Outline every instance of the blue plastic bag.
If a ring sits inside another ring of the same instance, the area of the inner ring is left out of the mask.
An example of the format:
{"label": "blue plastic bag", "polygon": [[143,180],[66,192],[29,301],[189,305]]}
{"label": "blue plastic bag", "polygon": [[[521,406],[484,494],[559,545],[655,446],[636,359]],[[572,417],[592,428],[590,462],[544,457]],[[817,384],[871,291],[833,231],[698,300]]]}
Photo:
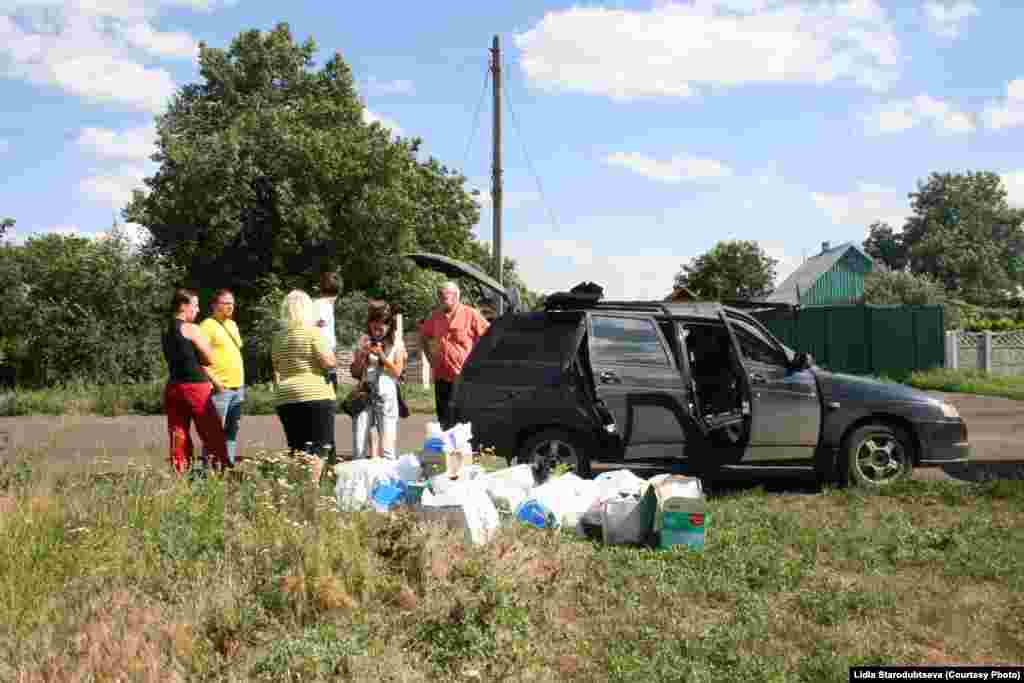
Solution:
{"label": "blue plastic bag", "polygon": [[374,508],[379,512],[386,512],[405,501],[407,496],[407,486],[405,482],[395,479],[380,480],[375,483],[371,492],[370,501]]}
{"label": "blue plastic bag", "polygon": [[529,499],[520,504],[517,508],[515,514],[516,518],[523,522],[539,528],[553,528],[557,525],[557,521],[551,510],[535,499]]}

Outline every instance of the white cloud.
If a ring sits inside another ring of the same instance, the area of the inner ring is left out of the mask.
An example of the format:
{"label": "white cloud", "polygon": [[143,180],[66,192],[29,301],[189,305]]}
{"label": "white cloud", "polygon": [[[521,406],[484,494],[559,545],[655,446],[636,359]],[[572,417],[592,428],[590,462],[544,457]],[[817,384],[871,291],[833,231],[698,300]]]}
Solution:
{"label": "white cloud", "polygon": [[180,32],[164,32],[156,31],[147,22],[140,22],[124,28],[124,36],[132,46],[142,49],[156,56],[172,58],[197,58],[199,53],[198,44],[190,35]]}
{"label": "white cloud", "polygon": [[411,80],[402,79],[387,81],[381,81],[372,76],[366,81],[366,91],[369,96],[386,95],[410,95],[415,94],[415,87]]}
{"label": "white cloud", "polygon": [[990,129],[999,130],[1024,125],[1024,79],[1014,79],[1007,84],[1007,96],[1005,102],[991,103],[985,107],[984,117],[987,125]]}
{"label": "white cloud", "polygon": [[137,162],[146,161],[155,151],[155,142],[156,132],[154,123],[143,126],[120,131],[88,127],[81,130],[76,144],[93,153],[97,158],[106,159],[127,160]]}
{"label": "white cloud", "polygon": [[590,243],[571,239],[551,239],[532,246],[527,254],[514,254],[525,281],[532,290],[547,293],[566,290],[583,281],[591,281],[603,286],[605,299],[632,299],[641,300],[662,299],[671,292],[675,274],[690,257],[667,254],[664,249],[607,255],[596,252]]}
{"label": "white cloud", "polygon": [[579,7],[549,12],[531,29],[515,36],[523,71],[533,83],[545,89],[574,91],[622,100],[651,97],[683,98],[692,96],[701,84],[732,86],[757,83],[805,83],[818,85],[846,81],[883,91],[899,75],[900,45],[885,13],[875,0],[834,1],[810,5],[778,0],[747,1],[697,0],[691,3],[660,2],[648,10],[633,10]]}
{"label": "white cloud", "polygon": [[126,165],[112,172],[98,172],[83,179],[78,185],[79,191],[93,200],[105,203],[116,208],[123,208],[131,199],[133,189],[148,190],[142,180],[148,174],[143,166]]}
{"label": "white cloud", "polygon": [[971,0],[961,0],[951,3],[930,0],[923,5],[929,31],[935,35],[946,38],[957,38],[960,34],[964,23],[971,17],[978,15],[977,6]]}
{"label": "white cloud", "polygon": [[878,134],[896,133],[905,131],[925,123],[930,123],[935,131],[941,134],[960,134],[973,132],[976,128],[975,117],[970,113],[959,111],[947,103],[926,94],[922,94],[909,99],[893,101],[862,117],[869,133]]}
{"label": "white cloud", "polygon": [[680,183],[686,181],[695,181],[724,178],[732,175],[731,169],[717,160],[690,156],[676,155],[667,160],[659,160],[636,152],[620,153],[609,154],[604,160],[606,164],[625,168],[648,178],[665,183]]}
{"label": "white cloud", "polygon": [[201,11],[208,11],[227,3],[205,0],[10,0],[6,0],[0,10],[0,74],[38,85],[53,87],[95,103],[112,104],[149,112],[161,112],[177,88],[168,70],[150,63],[153,58],[196,58],[197,42],[188,33],[159,30],[155,25],[159,13],[168,7],[179,6]]}
{"label": "white cloud", "polygon": [[[136,247],[141,246],[150,235],[149,231],[145,227],[135,223],[118,223],[119,230],[123,236],[127,239],[129,245]],[[105,241],[111,237],[111,231],[103,231],[95,234],[96,241]]]}
{"label": "white cloud", "polygon": [[902,227],[904,219],[909,210],[906,198],[902,193],[873,184],[860,183],[856,191],[845,194],[835,194],[812,192],[811,197],[816,206],[829,216],[834,224],[841,225],[859,226],[865,228],[875,221],[883,221],[898,229]]}
{"label": "white cloud", "polygon": [[1007,199],[1012,207],[1024,209],[1024,168],[1002,174],[1002,180],[1008,195]]}
{"label": "white cloud", "polygon": [[399,136],[404,134],[403,129],[393,120],[378,114],[368,109],[364,108],[363,113],[363,119],[366,124],[378,123],[384,127],[390,129],[394,135]]}

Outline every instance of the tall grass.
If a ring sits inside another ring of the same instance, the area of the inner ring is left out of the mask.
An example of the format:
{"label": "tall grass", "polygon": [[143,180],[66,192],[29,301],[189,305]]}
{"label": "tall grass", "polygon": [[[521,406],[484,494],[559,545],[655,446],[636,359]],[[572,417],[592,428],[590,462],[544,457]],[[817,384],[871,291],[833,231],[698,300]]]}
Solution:
{"label": "tall grass", "polygon": [[961,370],[936,369],[923,372],[913,372],[906,383],[921,389],[972,394],[1000,396],[1024,401],[1024,376],[1004,376],[987,374],[979,370]]}
{"label": "tall grass", "polygon": [[25,471],[1,481],[0,548],[0,680],[273,680],[846,681],[851,663],[1017,663],[1024,659],[1024,485],[1020,482],[975,485],[911,482],[882,496],[828,490],[822,495],[769,495],[760,490],[710,499],[711,523],[704,552],[607,547],[563,533],[508,525],[485,547],[468,546],[459,533],[420,524],[408,514],[336,513],[326,493],[304,482],[303,470],[266,456],[236,478],[183,483],[158,470],[81,474],[50,481]]}
{"label": "tall grass", "polygon": [[[97,385],[78,382],[70,382],[64,385],[45,389],[19,390],[0,394],[0,417],[39,415],[58,415],[93,414],[111,417],[123,415],[163,415],[164,382]],[[247,386],[243,413],[249,415],[274,415],[273,388],[269,383]],[[403,387],[403,395],[412,413],[434,413],[434,389],[406,383]],[[350,386],[340,385],[338,391],[339,403],[351,390]]]}

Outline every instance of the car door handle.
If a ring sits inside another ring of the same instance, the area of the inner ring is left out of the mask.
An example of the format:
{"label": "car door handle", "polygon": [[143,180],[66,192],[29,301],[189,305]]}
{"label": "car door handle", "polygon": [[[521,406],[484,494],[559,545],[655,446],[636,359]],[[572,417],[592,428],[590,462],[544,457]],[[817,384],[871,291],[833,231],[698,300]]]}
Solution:
{"label": "car door handle", "polygon": [[763,384],[767,383],[767,379],[764,375],[755,372],[750,375],[750,379],[751,383],[756,384]]}
{"label": "car door handle", "polygon": [[599,373],[599,378],[602,383],[609,384],[616,384],[621,383],[621,379],[618,376],[614,371],[607,370]]}

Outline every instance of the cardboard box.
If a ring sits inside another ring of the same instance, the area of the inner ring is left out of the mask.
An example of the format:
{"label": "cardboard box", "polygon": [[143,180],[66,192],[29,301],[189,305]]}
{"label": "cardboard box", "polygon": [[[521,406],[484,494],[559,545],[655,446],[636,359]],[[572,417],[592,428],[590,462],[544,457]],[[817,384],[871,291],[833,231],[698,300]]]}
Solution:
{"label": "cardboard box", "polygon": [[645,494],[647,504],[654,507],[653,528],[658,547],[665,549],[678,545],[684,545],[696,549],[703,549],[705,542],[705,532],[708,519],[702,485],[698,478],[675,475],[666,475],[653,478]]}

